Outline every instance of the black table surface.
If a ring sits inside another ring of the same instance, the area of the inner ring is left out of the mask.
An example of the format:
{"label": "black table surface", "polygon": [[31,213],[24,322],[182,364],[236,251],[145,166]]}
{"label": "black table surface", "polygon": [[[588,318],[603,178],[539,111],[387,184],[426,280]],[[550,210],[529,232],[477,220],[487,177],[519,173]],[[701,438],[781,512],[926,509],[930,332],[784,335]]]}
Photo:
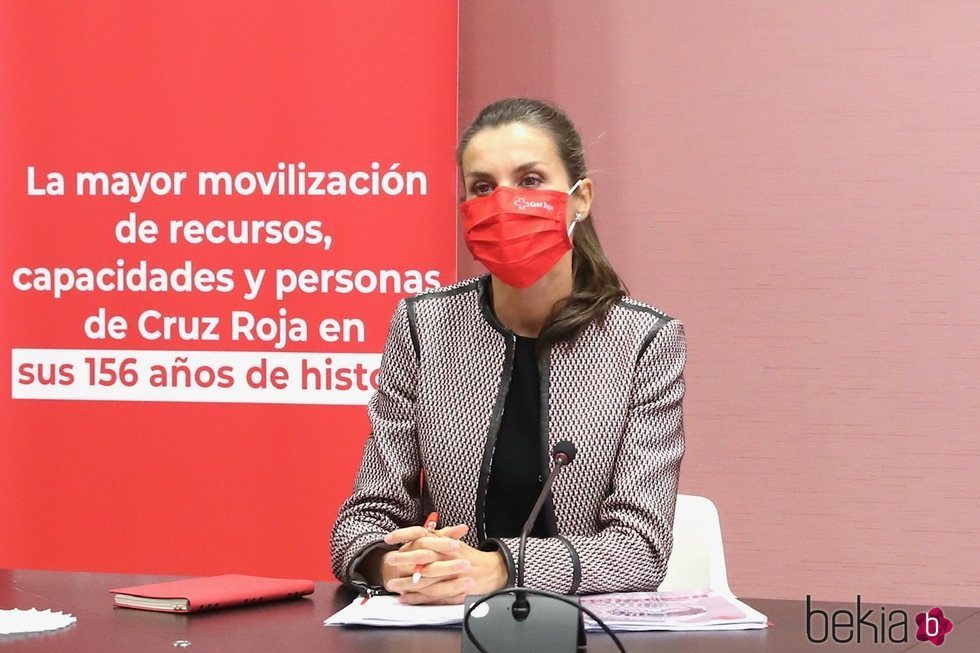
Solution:
{"label": "black table surface", "polygon": [[[323,626],[323,620],[349,603],[355,595],[335,582],[317,582],[315,593],[303,599],[246,606],[193,614],[174,614],[114,608],[108,589],[175,579],[161,576],[22,570],[0,570],[0,609],[29,608],[60,610],[74,614],[78,621],[66,629],[30,635],[0,635],[0,652],[13,651],[218,651],[331,651],[383,653],[428,653],[460,651],[460,629],[412,628],[347,628]],[[804,601],[742,598],[746,603],[766,614],[773,625],[764,630],[716,632],[652,632],[619,634],[627,651],[724,651],[729,652],[849,650],[937,652],[980,652],[980,607],[942,607],[955,626],[941,647],[916,640],[912,615],[935,606],[887,605],[887,609],[905,609],[910,616],[909,642],[896,644],[867,642],[867,629],[861,644],[811,643],[806,634],[806,606]],[[589,633],[588,651],[600,652],[617,650],[606,634]],[[811,605],[830,614],[843,608],[854,612],[854,603],[815,602]]]}

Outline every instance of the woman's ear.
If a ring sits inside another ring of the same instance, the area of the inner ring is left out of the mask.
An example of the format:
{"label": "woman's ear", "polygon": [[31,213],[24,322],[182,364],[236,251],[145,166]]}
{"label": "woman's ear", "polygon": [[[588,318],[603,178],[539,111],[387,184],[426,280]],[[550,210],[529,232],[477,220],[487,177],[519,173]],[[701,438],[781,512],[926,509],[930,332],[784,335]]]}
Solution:
{"label": "woman's ear", "polygon": [[570,201],[574,213],[581,213],[585,216],[589,215],[593,198],[593,184],[590,178],[586,177],[581,179],[576,190],[571,194]]}

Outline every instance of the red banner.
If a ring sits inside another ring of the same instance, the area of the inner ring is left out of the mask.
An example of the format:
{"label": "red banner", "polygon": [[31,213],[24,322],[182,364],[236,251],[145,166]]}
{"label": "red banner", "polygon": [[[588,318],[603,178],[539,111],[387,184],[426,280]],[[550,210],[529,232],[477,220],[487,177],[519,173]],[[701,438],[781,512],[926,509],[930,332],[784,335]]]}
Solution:
{"label": "red banner", "polygon": [[454,281],[457,3],[309,2],[37,3],[22,1],[0,7],[0,76],[2,143],[0,150],[0,354],[7,370],[0,393],[0,566],[197,574],[233,571],[267,575],[329,577],[329,531],[338,506],[348,493],[369,426],[364,405],[371,394],[391,313],[398,298]]}

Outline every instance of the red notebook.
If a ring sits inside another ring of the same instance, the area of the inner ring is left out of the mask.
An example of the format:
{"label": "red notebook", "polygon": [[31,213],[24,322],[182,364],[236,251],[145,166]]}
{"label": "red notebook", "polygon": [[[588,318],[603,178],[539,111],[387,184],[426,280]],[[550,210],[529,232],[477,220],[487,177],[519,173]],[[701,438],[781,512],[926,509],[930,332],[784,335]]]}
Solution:
{"label": "red notebook", "polygon": [[315,584],[308,580],[271,578],[233,574],[196,578],[113,589],[114,606],[168,612],[193,612],[258,602],[295,598],[313,593]]}

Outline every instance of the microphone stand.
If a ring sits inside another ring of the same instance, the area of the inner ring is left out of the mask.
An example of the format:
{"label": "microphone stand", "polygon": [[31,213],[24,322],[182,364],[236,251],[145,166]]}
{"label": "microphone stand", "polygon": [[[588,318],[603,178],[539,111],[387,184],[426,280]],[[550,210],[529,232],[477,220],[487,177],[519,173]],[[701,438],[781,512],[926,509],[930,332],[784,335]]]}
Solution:
{"label": "microphone stand", "polygon": [[520,590],[524,585],[525,550],[526,540],[535,523],[560,469],[569,462],[567,454],[557,453],[554,457],[555,463],[537,499],[527,520],[522,528],[519,547],[515,599],[512,609],[513,617],[519,621],[524,621],[530,613],[530,607],[526,593]]}
{"label": "microphone stand", "polygon": [[526,540],[550,492],[558,472],[574,460],[575,450],[573,443],[564,442],[557,444],[552,454],[554,464],[521,532],[516,573],[516,588],[502,589],[484,596],[467,596],[465,603],[464,634],[462,638],[462,653],[475,653],[479,651],[532,651],[536,653],[574,653],[585,649],[585,631],[578,597],[557,595],[524,587],[524,564]]}

